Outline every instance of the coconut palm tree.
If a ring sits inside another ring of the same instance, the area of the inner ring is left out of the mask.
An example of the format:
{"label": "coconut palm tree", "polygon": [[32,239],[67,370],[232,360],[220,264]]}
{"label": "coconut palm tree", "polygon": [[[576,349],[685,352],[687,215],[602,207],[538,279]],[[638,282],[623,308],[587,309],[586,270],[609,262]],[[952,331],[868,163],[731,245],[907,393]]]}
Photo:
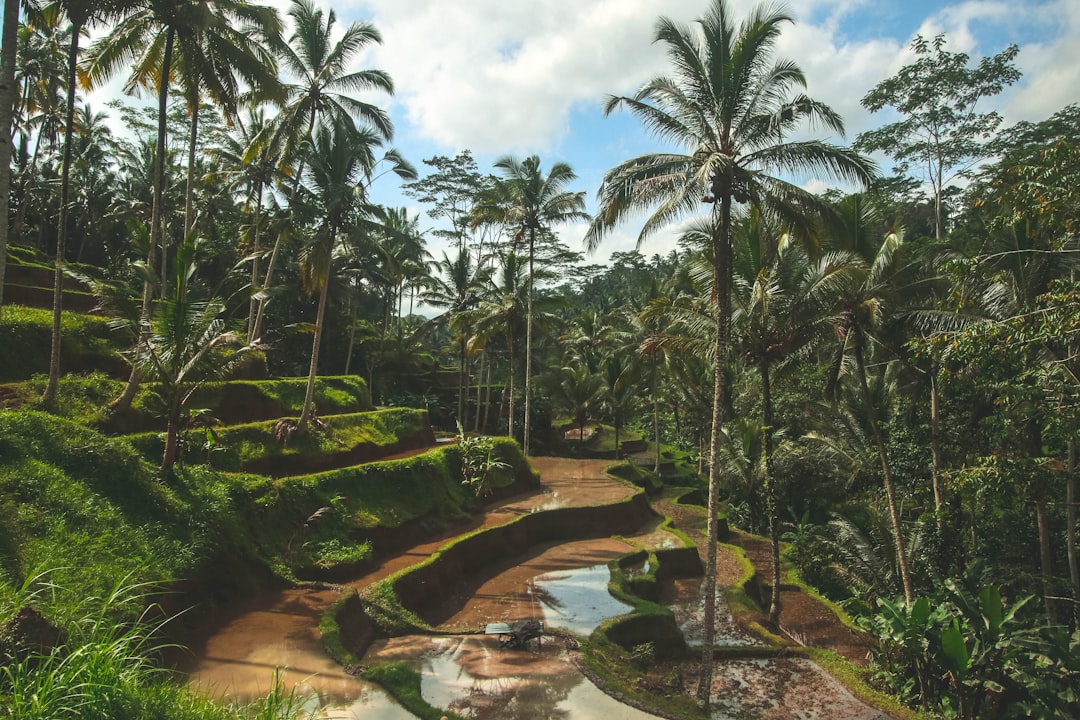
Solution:
{"label": "coconut palm tree", "polygon": [[[331,258],[348,232],[366,232],[369,226],[364,217],[373,214],[367,195],[373,171],[379,161],[374,152],[384,142],[381,132],[365,127],[357,128],[350,118],[331,127],[323,127],[311,141],[308,153],[310,176],[305,191],[308,201],[317,209],[320,219],[314,235],[301,258],[304,287],[310,292],[319,292],[319,300],[306,393],[302,413],[296,424],[296,432],[303,432],[314,415],[314,393],[330,280]],[[393,172],[404,179],[415,179],[415,170],[392,151],[385,156],[391,163]]]}
{"label": "coconut palm tree", "polygon": [[63,280],[70,204],[70,178],[74,147],[74,124],[77,87],[77,69],[79,57],[79,42],[84,30],[94,23],[105,19],[119,12],[125,3],[121,0],[59,0],[53,4],[66,15],[70,24],[70,38],[66,68],[66,100],[64,118],[64,147],[60,183],[59,213],[54,274],[54,288],[51,351],[48,379],[41,403],[50,407],[54,402],[59,383],[61,338],[60,330],[62,314]]}
{"label": "coconut palm tree", "polygon": [[724,368],[728,358],[730,314],[732,209],[735,203],[772,207],[790,225],[801,224],[821,202],[779,175],[804,170],[821,171],[852,183],[868,183],[874,171],[873,163],[850,150],[815,140],[793,141],[786,139],[804,123],[815,123],[842,136],[843,122],[830,107],[799,92],[807,84],[801,69],[791,61],[771,59],[782,28],[792,17],[772,5],[755,7],[738,28],[725,0],[714,0],[695,29],[663,17],[657,23],[655,40],[665,46],[672,73],[646,82],[634,95],[608,98],[606,112],[626,107],[660,138],[679,146],[676,151],[651,153],[628,160],[606,173],[598,194],[600,208],[585,238],[589,248],[595,248],[611,228],[643,209],[655,208],[642,227],[639,241],[699,207],[699,201],[711,205],[715,220],[711,254],[716,278],[716,311],[714,413],[710,453],[709,540],[706,565],[703,669],[698,688],[698,701],[708,705],[712,674],[712,646],[714,637],[717,518],[719,508],[717,451],[724,422]]}
{"label": "coconut palm tree", "polygon": [[[143,89],[156,89],[158,120],[148,265],[154,267],[157,248],[162,250],[162,277],[167,276],[167,257],[163,227],[162,203],[165,181],[165,162],[169,89],[174,77],[182,82],[193,121],[191,143],[197,138],[198,97],[205,87],[212,97],[232,107],[236,96],[236,79],[238,75],[251,83],[269,83],[271,74],[263,63],[266,56],[258,51],[250,38],[275,38],[280,28],[278,16],[272,8],[239,0],[167,0],[163,2],[130,4],[110,33],[92,45],[82,69],[83,82],[88,88],[100,85],[122,68],[131,68],[124,91],[133,95]],[[130,405],[139,383],[134,368],[123,393],[112,405],[120,410]],[[143,293],[143,306],[148,312],[152,295],[152,285],[146,282]],[[189,149],[189,174],[193,167],[192,154]]]}
{"label": "coconut palm tree", "polygon": [[502,181],[496,184],[497,204],[489,207],[513,234],[515,247],[528,247],[528,290],[527,294],[523,449],[527,456],[530,452],[532,351],[533,345],[533,313],[536,245],[537,239],[556,225],[577,220],[588,220],[589,216],[585,211],[584,192],[570,192],[564,188],[577,178],[568,164],[555,162],[546,177],[542,174],[540,157],[534,155],[522,160],[507,155],[496,161],[494,167],[502,173]]}
{"label": "coconut palm tree", "polygon": [[[296,81],[284,84],[285,104],[273,123],[260,133],[248,151],[251,155],[272,146],[280,160],[281,168],[293,177],[290,202],[300,189],[305,161],[301,150],[315,132],[317,125],[349,127],[352,120],[359,120],[385,141],[393,139],[393,127],[387,113],[379,107],[355,98],[352,94],[374,90],[393,94],[393,81],[385,71],[374,69],[351,70],[357,55],[372,43],[381,43],[381,37],[377,29],[369,23],[353,22],[335,42],[337,18],[332,9],[325,13],[310,0],[294,0],[287,11],[294,28],[287,43],[276,46],[283,70],[296,77]],[[281,246],[280,241],[275,243],[268,262],[263,288],[271,287]],[[253,334],[257,337],[262,333],[262,320],[267,297],[260,298]]]}

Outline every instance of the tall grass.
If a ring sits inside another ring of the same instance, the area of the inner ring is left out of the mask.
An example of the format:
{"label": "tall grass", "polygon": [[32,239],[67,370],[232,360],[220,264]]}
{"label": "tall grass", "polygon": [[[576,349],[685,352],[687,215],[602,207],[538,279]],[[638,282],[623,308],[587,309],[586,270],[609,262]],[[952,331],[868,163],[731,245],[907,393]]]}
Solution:
{"label": "tall grass", "polygon": [[[74,602],[61,624],[67,635],[56,647],[21,653],[11,662],[0,666],[0,717],[16,720],[143,720],[149,718],[164,720],[284,720],[299,717],[305,700],[285,688],[276,676],[274,690],[265,698],[243,707],[218,704],[179,685],[155,661],[166,646],[158,641],[164,621],[150,619],[161,615],[145,584],[123,582],[103,597]],[[16,605],[56,599],[47,597],[66,593],[48,581],[48,573],[40,573],[22,587],[16,597]],[[139,619],[133,622],[121,619],[135,615]]]}

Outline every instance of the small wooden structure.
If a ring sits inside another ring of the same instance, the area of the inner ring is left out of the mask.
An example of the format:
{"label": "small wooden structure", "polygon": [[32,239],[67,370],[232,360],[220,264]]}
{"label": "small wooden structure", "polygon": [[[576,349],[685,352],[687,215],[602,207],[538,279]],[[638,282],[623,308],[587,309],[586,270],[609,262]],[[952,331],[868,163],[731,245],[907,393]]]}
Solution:
{"label": "small wooden structure", "polygon": [[544,629],[543,623],[537,619],[517,621],[512,623],[488,623],[485,628],[485,635],[498,635],[500,648],[507,649],[525,649],[529,641],[535,639],[538,649],[541,645],[541,640]]}

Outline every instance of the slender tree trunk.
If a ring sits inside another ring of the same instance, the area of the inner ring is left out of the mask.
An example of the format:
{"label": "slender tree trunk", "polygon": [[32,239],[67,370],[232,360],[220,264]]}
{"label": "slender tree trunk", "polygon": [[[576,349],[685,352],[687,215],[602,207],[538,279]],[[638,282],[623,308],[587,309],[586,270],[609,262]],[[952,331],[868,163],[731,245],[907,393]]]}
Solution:
{"label": "slender tree trunk", "polygon": [[473,431],[480,432],[480,425],[482,401],[482,395],[485,367],[487,363],[486,351],[481,350],[479,363],[478,376],[478,382],[476,386],[476,400]]}
{"label": "slender tree trunk", "polygon": [[[167,130],[167,107],[172,55],[175,38],[174,30],[170,28],[166,37],[158,96],[158,124],[154,164],[153,191],[149,245],[147,253],[147,267],[151,273],[154,267],[156,248],[160,242],[164,255],[164,246],[162,224],[165,169],[165,157]],[[114,411],[123,411],[129,409],[138,389],[140,378],[137,367],[133,365],[128,381],[120,397],[113,401],[109,407]],[[148,322],[153,294],[152,283],[144,281],[141,314],[145,326]],[[140,347],[145,340],[145,331],[141,326],[135,347]]]}
{"label": "slender tree trunk", "polygon": [[530,456],[531,404],[533,321],[534,256],[535,236],[535,229],[530,229],[529,256],[526,338],[526,359],[525,366],[524,429],[523,450],[526,457]]}
{"label": "slender tree trunk", "polygon": [[[274,246],[269,260],[263,288],[267,288],[271,286],[283,235],[279,233],[275,240]],[[301,157],[293,182],[289,201],[290,209],[294,209],[300,186],[302,173],[305,165],[303,156]],[[256,317],[254,335],[261,338],[262,320],[267,299],[263,298],[259,302]],[[309,122],[307,136],[311,138],[316,118],[315,108],[313,107]]]}
{"label": "slender tree trunk", "polygon": [[515,417],[514,384],[514,355],[512,347],[513,341],[511,338],[511,348],[509,357],[508,380],[504,390],[508,395],[508,436],[516,440],[514,427]]}
{"label": "slender tree trunk", "polygon": [[200,104],[197,92],[193,103],[189,144],[185,196],[184,225],[184,237],[186,238],[194,225],[195,215],[193,206],[194,202],[195,170],[198,131],[199,127],[199,110]]}
{"label": "slender tree trunk", "polygon": [[931,394],[931,439],[932,461],[932,480],[935,505],[935,513],[939,538],[943,532],[944,520],[944,511],[941,476],[940,427],[940,414],[936,367],[931,366],[930,372]]}
{"label": "slender tree trunk", "polygon": [[660,474],[660,437],[658,383],[655,357],[653,359],[653,373],[652,392],[654,439],[654,465],[653,472],[658,475]]}
{"label": "slender tree trunk", "polygon": [[345,375],[349,375],[355,342],[356,324],[357,304],[351,294],[349,296],[349,315],[350,319],[349,336],[344,373]]}
{"label": "slender tree trunk", "polygon": [[775,624],[779,622],[781,606],[781,574],[779,521],[777,505],[777,491],[773,463],[773,414],[770,369],[767,363],[759,367],[762,380],[762,390],[764,445],[765,460],[764,467],[765,476],[764,480],[771,549],[772,575],[772,587],[769,614],[770,621]]}
{"label": "slender tree trunk", "polygon": [[893,529],[897,561],[906,602],[911,605],[914,598],[903,539],[899,513],[897,505],[889,460],[883,436],[875,416],[871,397],[867,381],[862,347],[860,343],[855,348],[858,376],[863,402],[868,421],[873,435],[882,469]]}
{"label": "slender tree trunk", "polygon": [[253,343],[257,339],[254,334],[255,321],[258,305],[255,295],[259,292],[259,258],[261,251],[260,242],[261,216],[264,188],[262,181],[257,181],[255,216],[253,222],[253,236],[251,288],[252,295],[249,302],[249,314],[247,324],[248,344]]}
{"label": "slender tree trunk", "polygon": [[179,427],[179,422],[170,412],[167,422],[165,444],[160,472],[164,476],[171,470],[175,463],[178,451]]}
{"label": "slender tree trunk", "polygon": [[11,165],[13,150],[12,134],[11,130],[17,93],[15,74],[15,68],[17,60],[17,37],[19,10],[19,0],[5,0],[4,9],[2,38],[0,38],[0,317],[2,317],[4,304],[3,300],[6,271],[9,228]]}
{"label": "slender tree trunk", "polygon": [[[82,25],[78,18],[72,18],[71,37],[67,62],[68,78],[65,118],[65,134],[61,181],[60,202],[54,275],[53,312],[50,363],[48,380],[42,399],[43,406],[51,407],[55,402],[60,372],[61,330],[65,253],[69,216],[70,192],[70,175],[73,153],[74,123],[79,39]],[[6,226],[7,220],[6,214],[3,219]]]}
{"label": "slender tree trunk", "polygon": [[717,562],[720,469],[719,457],[723,428],[726,421],[725,384],[724,370],[728,359],[730,315],[731,251],[730,247],[731,197],[729,192],[718,194],[720,207],[720,227],[714,241],[714,283],[717,289],[716,306],[716,334],[714,340],[715,358],[712,424],[709,456],[710,460],[708,503],[706,566],[703,585],[704,605],[704,633],[702,653],[702,669],[697,690],[697,701],[707,712],[711,701],[716,608]]}
{"label": "slender tree trunk", "polygon": [[464,408],[466,361],[466,344],[467,340],[463,331],[459,344],[459,364],[458,387],[457,410],[457,419],[464,429],[465,426]]}
{"label": "slender tree trunk", "polygon": [[1067,558],[1069,565],[1073,604],[1072,609],[1073,629],[1080,629],[1080,566],[1077,554],[1077,504],[1075,475],[1076,471],[1076,442],[1074,438],[1070,438],[1068,446],[1068,465],[1066,481],[1066,518],[1067,526],[1066,530]]}
{"label": "slender tree trunk", "polygon": [[487,383],[486,385],[484,409],[483,425],[483,429],[486,433],[490,427],[489,420],[489,415],[491,403],[492,367],[494,363],[494,359],[488,361],[487,375],[486,379]]}
{"label": "slender tree trunk", "polygon": [[1058,624],[1060,620],[1053,584],[1053,568],[1051,542],[1051,530],[1047,504],[1042,488],[1037,488],[1035,501],[1040,560],[1040,570],[1042,578],[1043,594],[1048,619],[1051,624]]}
{"label": "slender tree trunk", "polygon": [[302,412],[297,424],[297,433],[303,433],[314,414],[314,387],[317,374],[319,357],[324,325],[324,319],[327,302],[330,270],[329,261],[323,275],[316,321],[309,372]]}

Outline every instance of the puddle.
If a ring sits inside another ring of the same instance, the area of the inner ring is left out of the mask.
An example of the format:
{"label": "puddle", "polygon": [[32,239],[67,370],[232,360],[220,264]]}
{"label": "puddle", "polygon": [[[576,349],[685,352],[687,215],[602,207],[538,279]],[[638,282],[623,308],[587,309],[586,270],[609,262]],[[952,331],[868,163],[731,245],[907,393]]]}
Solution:
{"label": "puddle", "polygon": [[[674,580],[673,587],[665,592],[664,601],[671,609],[688,645],[692,647],[701,647],[704,637],[704,627],[703,620],[704,610],[701,592],[702,578]],[[714,646],[740,646],[761,645],[758,640],[737,626],[728,608],[721,589],[717,589]]]}
{"label": "puddle", "polygon": [[550,641],[537,650],[499,650],[496,638],[478,636],[429,638],[413,636],[377,642],[365,658],[366,663],[403,661],[422,674],[421,693],[427,702],[474,720],[532,720],[536,718],[557,718],[561,720],[591,720],[602,717],[619,718],[623,720],[647,720],[656,717],[622,704],[600,691],[576,669],[561,644]]}
{"label": "puddle", "polygon": [[804,659],[786,658],[782,659],[756,659],[736,660],[719,663],[715,666],[712,690],[712,720],[889,720],[889,716],[861,702],[837,681],[813,663]]}
{"label": "puddle", "polygon": [[628,613],[633,607],[614,598],[608,591],[610,572],[608,566],[604,564],[543,574],[531,580],[528,591],[538,600],[543,611],[545,626],[562,628],[587,637],[603,620]]}

